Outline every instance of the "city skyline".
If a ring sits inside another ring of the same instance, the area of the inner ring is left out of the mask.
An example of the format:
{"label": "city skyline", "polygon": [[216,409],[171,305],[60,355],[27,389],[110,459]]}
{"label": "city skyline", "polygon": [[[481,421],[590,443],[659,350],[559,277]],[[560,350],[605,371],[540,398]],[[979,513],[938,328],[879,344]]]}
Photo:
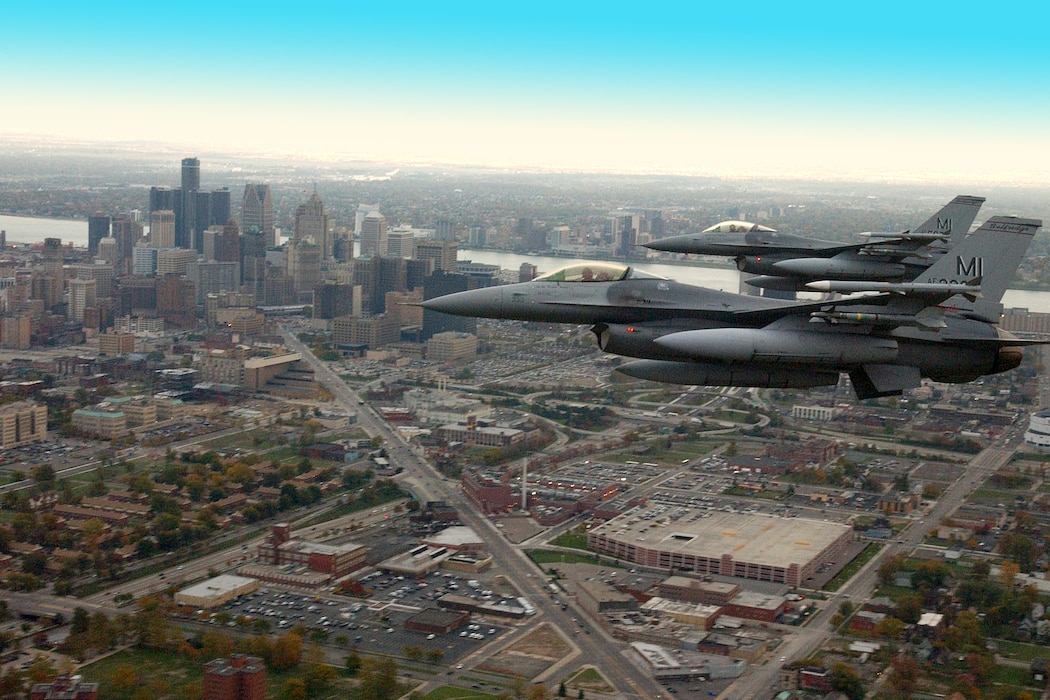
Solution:
{"label": "city skyline", "polygon": [[9,62],[1,69],[6,100],[0,139],[35,137],[91,141],[162,142],[193,152],[216,150],[312,159],[476,165],[521,169],[752,176],[1050,184],[1050,131],[1044,117],[1050,96],[1042,87],[1048,62],[1037,42],[1024,38],[1021,27],[1041,24],[1047,9],[1018,5],[976,15],[954,9],[890,3],[875,13],[844,14],[842,8],[758,6],[743,14],[724,7],[646,6],[642,13],[588,4],[571,7],[550,3],[496,10],[481,4],[399,6],[396,10],[321,3],[306,13],[279,7],[191,5],[182,13],[70,5],[52,14],[24,5],[6,13]]}

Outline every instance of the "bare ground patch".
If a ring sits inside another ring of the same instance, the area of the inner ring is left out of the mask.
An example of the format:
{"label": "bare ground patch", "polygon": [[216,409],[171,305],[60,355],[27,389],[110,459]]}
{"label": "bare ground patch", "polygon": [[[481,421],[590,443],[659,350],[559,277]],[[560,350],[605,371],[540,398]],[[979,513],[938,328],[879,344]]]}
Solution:
{"label": "bare ground patch", "polygon": [[481,668],[498,673],[513,675],[528,679],[536,677],[555,663],[563,659],[572,651],[571,647],[551,625],[544,623],[526,636],[491,657]]}

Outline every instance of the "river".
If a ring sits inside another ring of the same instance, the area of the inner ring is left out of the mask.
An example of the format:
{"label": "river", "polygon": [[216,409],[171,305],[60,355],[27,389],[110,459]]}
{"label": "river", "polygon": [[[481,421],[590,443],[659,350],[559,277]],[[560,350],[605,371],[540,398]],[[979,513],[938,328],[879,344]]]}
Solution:
{"label": "river", "polygon": [[[60,238],[64,244],[72,242],[77,247],[87,247],[87,221],[55,219],[0,215],[0,230],[5,230],[7,241],[35,243],[49,237]],[[641,263],[636,266],[645,271],[695,285],[735,292],[739,290],[739,273],[733,268],[706,267],[660,263]],[[481,263],[498,265],[504,269],[517,270],[524,261],[537,266],[541,272],[547,272],[585,259],[527,255],[500,251],[460,249],[460,259],[469,259]],[[1032,312],[1050,313],[1050,291],[1008,290],[1004,296],[1003,303],[1008,308],[1026,308]]]}

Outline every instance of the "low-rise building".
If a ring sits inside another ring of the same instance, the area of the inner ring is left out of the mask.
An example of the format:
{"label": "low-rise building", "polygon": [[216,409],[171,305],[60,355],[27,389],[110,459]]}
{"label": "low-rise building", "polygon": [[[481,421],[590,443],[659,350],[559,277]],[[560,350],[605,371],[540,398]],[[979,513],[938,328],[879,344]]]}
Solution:
{"label": "low-rise building", "polygon": [[190,607],[206,609],[218,607],[240,596],[253,592],[259,588],[259,581],[255,579],[226,574],[212,578],[179,591],[175,594],[174,599],[176,603]]}

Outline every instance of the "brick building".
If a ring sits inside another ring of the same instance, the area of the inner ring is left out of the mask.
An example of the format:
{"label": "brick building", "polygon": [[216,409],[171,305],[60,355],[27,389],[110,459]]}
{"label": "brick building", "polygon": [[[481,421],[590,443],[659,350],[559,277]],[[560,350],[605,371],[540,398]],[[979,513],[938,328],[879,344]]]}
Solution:
{"label": "brick building", "polygon": [[261,658],[240,654],[235,654],[228,658],[217,658],[205,664],[202,700],[265,700],[267,695],[266,684],[266,670]]}

